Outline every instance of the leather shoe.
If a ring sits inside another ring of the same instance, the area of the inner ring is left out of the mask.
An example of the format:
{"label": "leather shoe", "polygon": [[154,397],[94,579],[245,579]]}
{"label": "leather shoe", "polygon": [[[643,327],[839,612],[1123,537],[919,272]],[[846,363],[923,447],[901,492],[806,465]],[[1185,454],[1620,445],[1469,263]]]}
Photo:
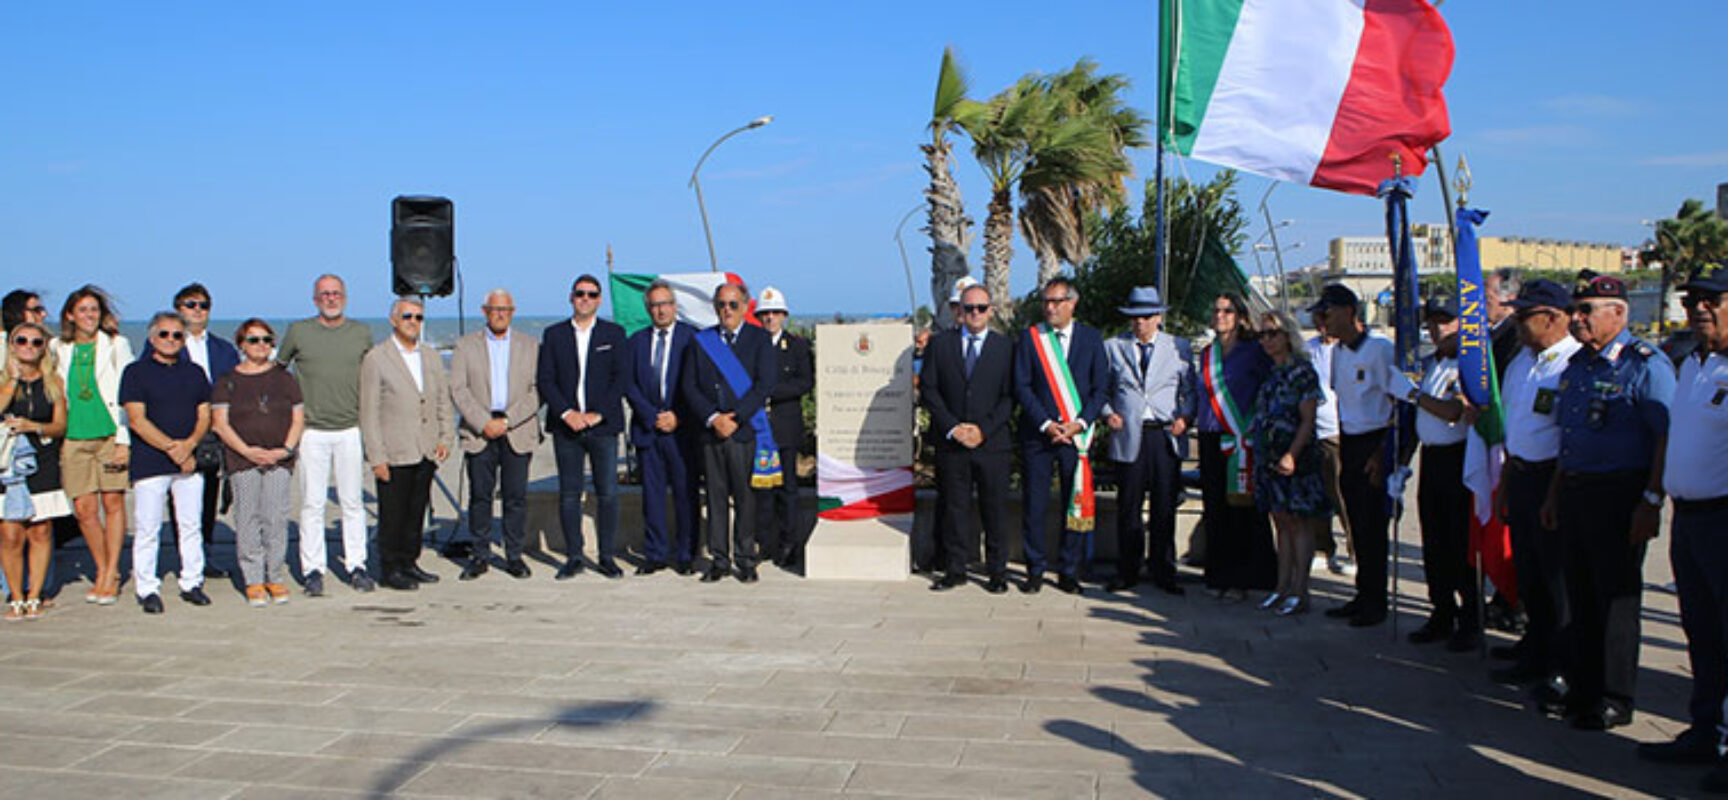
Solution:
{"label": "leather shoe", "polygon": [[642,576],[652,575],[667,568],[666,563],[655,561],[649,561],[638,566],[634,572],[635,575]]}
{"label": "leather shoe", "polygon": [[1460,653],[1472,652],[1479,649],[1482,641],[1482,634],[1479,628],[1472,627],[1460,627],[1448,639],[1445,646],[1449,652]]}
{"label": "leather shoe", "polygon": [[1413,644],[1428,644],[1448,639],[1452,632],[1452,626],[1448,623],[1443,623],[1435,618],[1430,618],[1426,623],[1407,635],[1407,640]]}
{"label": "leather shoe", "polygon": [[1362,608],[1354,615],[1350,617],[1348,623],[1350,627],[1361,628],[1375,626],[1383,623],[1387,617],[1387,611],[1383,609],[1374,609]]}
{"label": "leather shoe", "polygon": [[991,576],[985,586],[985,590],[991,594],[1002,594],[1007,592],[1008,588],[1008,584],[1005,576],[1001,574],[996,574]]}
{"label": "leather shoe", "polygon": [[1578,714],[1571,719],[1571,726],[1576,729],[1590,731],[1603,731],[1630,724],[1634,713],[1611,703],[1605,703],[1596,709]]}
{"label": "leather shoe", "polygon": [[1162,580],[1154,581],[1154,586],[1161,591],[1172,596],[1185,596],[1185,589],[1174,578]]}
{"label": "leather shoe", "polygon": [[206,564],[203,571],[204,577],[208,579],[217,580],[224,580],[230,577],[229,572],[221,568],[212,565]]}
{"label": "leather shoe", "polygon": [[458,576],[459,581],[471,581],[485,574],[489,571],[489,565],[483,560],[476,559],[469,562],[469,563]]}
{"label": "leather shoe", "polygon": [[1337,619],[1345,619],[1354,617],[1362,605],[1355,600],[1350,600],[1343,604],[1323,611],[1325,617]]}
{"label": "leather shoe", "polygon": [[1138,583],[1138,579],[1131,579],[1120,577],[1112,579],[1106,583],[1104,590],[1109,593],[1114,593],[1123,591],[1134,588]]}
{"label": "leather shoe", "polygon": [[159,594],[153,593],[144,597],[139,600],[140,605],[145,614],[160,614],[164,613],[164,607]]}
{"label": "leather shoe", "polygon": [[180,591],[180,598],[187,603],[197,606],[207,606],[211,604],[211,600],[201,586],[188,590]]}
{"label": "leather shoe", "polygon": [[713,583],[721,580],[726,577],[728,571],[726,567],[720,564],[712,564],[706,572],[700,578],[701,582],[708,583]]}
{"label": "leather shoe", "polygon": [[695,570],[692,562],[677,562],[672,568],[675,573],[681,576],[688,576],[694,574]]}
{"label": "leather shoe", "polygon": [[1530,695],[1535,707],[1538,712],[1549,716],[1564,717],[1574,710],[1568,698],[1568,685],[1563,676],[1556,675],[1534,688]]}
{"label": "leather shoe", "polygon": [[1057,589],[1062,592],[1073,595],[1078,595],[1083,593],[1082,587],[1076,576],[1063,574],[1059,576],[1057,584]]}
{"label": "leather shoe", "polygon": [[1719,759],[1718,736],[1714,730],[1695,728],[1686,729],[1672,741],[1640,743],[1637,748],[1637,754],[1642,759],[1656,763],[1675,764],[1711,764]]}
{"label": "leather shoe", "polygon": [[517,579],[526,579],[530,577],[532,573],[527,564],[522,560],[518,558],[513,560],[507,561],[503,569],[509,575]]}
{"label": "leather shoe", "polygon": [[618,579],[624,576],[620,567],[612,559],[606,559],[599,562],[596,566],[596,572],[601,575],[609,579]]}
{"label": "leather shoe", "polygon": [[385,572],[379,582],[383,587],[399,591],[410,591],[417,590],[419,585],[412,575],[401,569]]}
{"label": "leather shoe", "polygon": [[579,557],[572,556],[558,570],[555,575],[555,580],[562,581],[569,580],[584,570],[585,566]]}
{"label": "leather shoe", "polygon": [[951,574],[934,581],[929,587],[931,591],[938,592],[944,592],[965,585],[967,578],[963,575]]}
{"label": "leather shoe", "polygon": [[1040,574],[1029,575],[1020,588],[1023,594],[1036,594],[1040,592],[1043,584],[1043,576]]}
{"label": "leather shoe", "polygon": [[404,569],[405,573],[419,583],[428,584],[439,582],[440,576],[429,572],[421,568],[418,565],[412,564]]}
{"label": "leather shoe", "polygon": [[755,566],[744,566],[737,569],[736,577],[739,582],[748,584],[758,582],[759,576]]}

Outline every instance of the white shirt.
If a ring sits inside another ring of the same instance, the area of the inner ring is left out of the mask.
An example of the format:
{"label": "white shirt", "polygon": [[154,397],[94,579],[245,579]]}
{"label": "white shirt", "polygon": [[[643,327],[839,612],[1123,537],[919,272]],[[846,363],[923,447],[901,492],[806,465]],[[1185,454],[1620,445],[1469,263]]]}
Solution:
{"label": "white shirt", "polygon": [[1728,442],[1728,358],[1721,353],[1711,353],[1702,363],[1695,354],[1686,357],[1680,366],[1675,394],[1669,409],[1670,421],[1663,482],[1666,492],[1676,498],[1688,500],[1705,500],[1728,496]]}
{"label": "white shirt", "polygon": [[[1434,446],[1456,445],[1465,441],[1469,428],[1459,422],[1446,422],[1425,409],[1418,407],[1416,427],[1419,440],[1423,445]],[[1459,368],[1456,358],[1436,358],[1424,373],[1421,389],[1425,394],[1445,400],[1457,397],[1459,393],[1458,376]]]}
{"label": "white shirt", "polygon": [[208,339],[209,335],[207,327],[204,333],[195,335],[190,330],[186,330],[185,343],[185,351],[190,359],[202,369],[207,381],[211,380],[208,351],[209,346]]}
{"label": "white shirt", "polygon": [[1323,397],[1316,410],[1316,437],[1322,439],[1334,438],[1339,435],[1337,396],[1331,384],[1332,362],[1336,342],[1326,343],[1320,335],[1308,338],[1307,343],[1322,391]]}
{"label": "white shirt", "polygon": [[585,386],[587,374],[586,364],[587,360],[588,348],[596,323],[596,319],[591,319],[585,328],[580,322],[573,319],[573,326],[579,378],[576,384],[574,403],[576,412],[586,412],[586,401]]}
{"label": "white shirt", "polygon": [[1507,368],[1501,397],[1505,415],[1506,446],[1509,455],[1528,461],[1544,461],[1558,457],[1560,446],[1560,430],[1557,419],[1558,389],[1560,378],[1571,358],[1583,346],[1569,335],[1538,354],[1525,347],[1521,348]]}
{"label": "white shirt", "polygon": [[393,334],[390,338],[405,363],[418,391],[424,392],[423,366],[420,357],[418,344],[412,349],[404,346],[399,338]]}
{"label": "white shirt", "polygon": [[1337,410],[1342,433],[1352,435],[1368,433],[1385,428],[1391,424],[1394,401],[1405,399],[1416,386],[1396,365],[1394,342],[1376,333],[1365,332],[1358,348],[1352,348],[1340,340],[1333,349],[1333,366],[1329,381],[1336,394]]}
{"label": "white shirt", "polygon": [[509,399],[508,381],[511,331],[507,329],[502,336],[494,336],[489,328],[484,331],[488,357],[490,400],[490,411],[501,412],[507,408]]}

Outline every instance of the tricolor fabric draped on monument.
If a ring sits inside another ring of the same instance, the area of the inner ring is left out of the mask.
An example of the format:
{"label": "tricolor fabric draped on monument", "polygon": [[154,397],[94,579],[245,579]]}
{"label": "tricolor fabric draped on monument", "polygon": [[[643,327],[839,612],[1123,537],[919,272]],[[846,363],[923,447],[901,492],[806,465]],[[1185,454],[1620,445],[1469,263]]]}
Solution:
{"label": "tricolor fabric draped on monument", "polygon": [[914,511],[915,500],[913,474],[911,468],[870,469],[842,462],[819,452],[817,458],[818,516],[823,519],[836,520],[866,519],[892,514],[908,514]]}
{"label": "tricolor fabric draped on monument", "polygon": [[[609,278],[613,320],[631,334],[650,325],[651,321],[644,303],[644,297],[650,285],[657,279],[666,281],[674,292],[680,319],[699,328],[711,327],[719,322],[712,305],[714,291],[725,282],[748,286],[736,273],[705,272],[665,274],[611,273]],[[749,304],[747,319],[754,323],[755,300]]]}
{"label": "tricolor fabric draped on monument", "polygon": [[1451,34],[1437,10],[1423,0],[1161,0],[1159,142],[1185,156],[1281,180],[1370,196],[1391,173],[1389,155],[1399,155],[1405,175],[1420,174],[1426,163],[1426,151],[1450,133],[1442,87],[1451,69],[1454,54]]}

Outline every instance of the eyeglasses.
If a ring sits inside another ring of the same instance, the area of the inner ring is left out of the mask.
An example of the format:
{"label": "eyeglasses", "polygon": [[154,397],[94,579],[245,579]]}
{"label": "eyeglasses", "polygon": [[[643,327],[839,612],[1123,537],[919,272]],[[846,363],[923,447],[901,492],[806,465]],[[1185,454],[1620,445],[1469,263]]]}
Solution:
{"label": "eyeglasses", "polygon": [[179,305],[183,308],[195,310],[206,310],[211,308],[211,301],[191,300],[184,300]]}
{"label": "eyeglasses", "polygon": [[16,346],[22,347],[26,346],[35,347],[40,347],[44,345],[45,340],[38,337],[17,336],[12,339],[12,343]]}
{"label": "eyeglasses", "polygon": [[1593,304],[1589,302],[1582,302],[1574,304],[1570,312],[1575,314],[1579,314],[1587,316],[1593,313],[1593,311],[1601,306],[1598,304]]}
{"label": "eyeglasses", "polygon": [[757,315],[763,317],[775,315],[787,316],[788,312],[776,310],[770,310],[764,311],[758,310]]}
{"label": "eyeglasses", "polygon": [[1239,312],[1233,307],[1216,307],[1211,311],[1215,315],[1235,315]]}
{"label": "eyeglasses", "polygon": [[425,319],[425,315],[421,313],[411,312],[404,312],[399,315],[400,319],[407,321],[422,321]]}
{"label": "eyeglasses", "polygon": [[327,290],[315,292],[315,298],[339,298],[344,296],[345,292],[342,290]]}
{"label": "eyeglasses", "polygon": [[573,298],[593,299],[597,299],[601,296],[601,292],[597,290],[574,290],[571,294]]}
{"label": "eyeglasses", "polygon": [[966,313],[984,313],[990,310],[991,306],[988,304],[962,304],[961,309]]}
{"label": "eyeglasses", "polygon": [[744,306],[743,301],[733,300],[715,300],[713,304],[716,309],[738,310]]}
{"label": "eyeglasses", "polygon": [[269,345],[274,343],[274,337],[270,335],[256,335],[245,337],[242,341],[246,344],[250,345],[255,344],[264,344]]}
{"label": "eyeglasses", "polygon": [[1714,306],[1720,303],[1724,293],[1719,291],[1714,292],[1693,290],[1685,293],[1683,300],[1684,306],[1691,307],[1701,303]]}
{"label": "eyeglasses", "polygon": [[1060,297],[1046,297],[1042,298],[1042,302],[1046,305],[1059,304],[1074,299],[1070,296],[1064,296]]}
{"label": "eyeglasses", "polygon": [[483,305],[483,311],[488,313],[495,312],[514,312],[514,306],[505,306]]}
{"label": "eyeglasses", "polygon": [[662,300],[660,301],[652,301],[647,304],[649,308],[658,308],[677,305],[675,300]]}
{"label": "eyeglasses", "polygon": [[164,340],[172,340],[179,341],[184,339],[185,335],[184,331],[176,330],[158,330],[155,334],[156,338]]}

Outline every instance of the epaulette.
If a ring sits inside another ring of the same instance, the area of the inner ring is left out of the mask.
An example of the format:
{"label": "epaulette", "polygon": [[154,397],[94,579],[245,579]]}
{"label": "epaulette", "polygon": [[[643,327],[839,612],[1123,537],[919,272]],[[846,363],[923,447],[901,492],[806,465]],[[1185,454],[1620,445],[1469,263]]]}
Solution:
{"label": "epaulette", "polygon": [[1647,359],[1654,358],[1658,353],[1657,349],[1653,346],[1641,339],[1633,339],[1633,348],[1638,354]]}

